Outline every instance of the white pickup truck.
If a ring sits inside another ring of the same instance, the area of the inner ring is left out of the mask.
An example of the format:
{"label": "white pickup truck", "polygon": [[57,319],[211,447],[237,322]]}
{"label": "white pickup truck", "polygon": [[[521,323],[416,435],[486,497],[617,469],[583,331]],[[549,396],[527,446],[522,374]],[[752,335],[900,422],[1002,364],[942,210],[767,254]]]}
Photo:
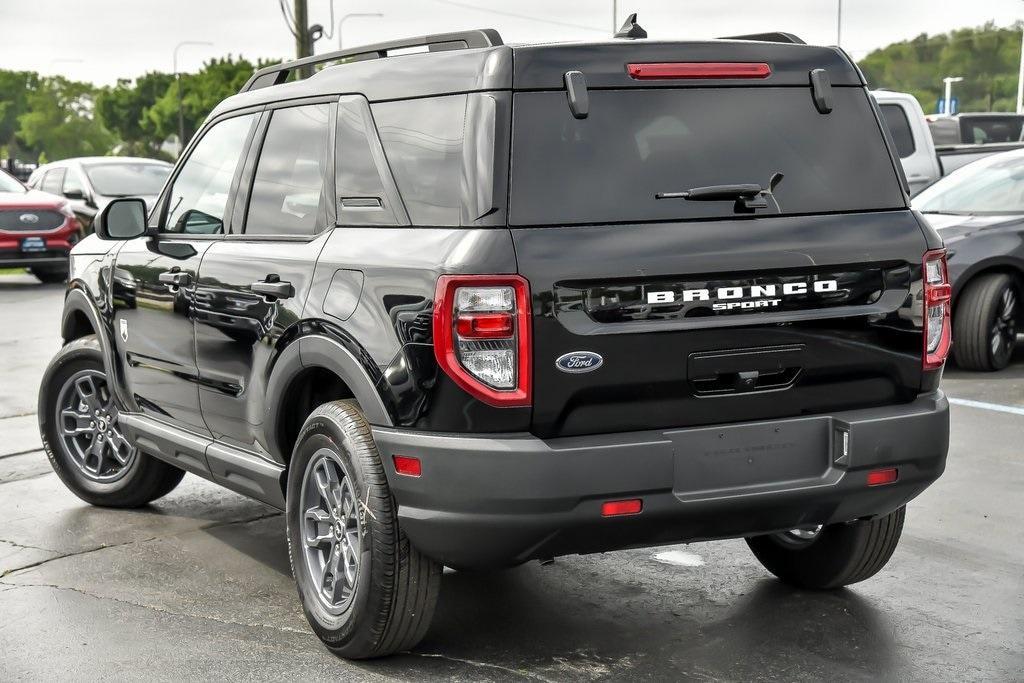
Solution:
{"label": "white pickup truck", "polygon": [[[912,94],[878,90],[872,93],[879,105],[883,119],[888,125],[913,195],[939,178],[973,161],[998,152],[1024,148],[1024,141],[994,142],[981,142],[975,129],[984,131],[986,122],[1014,118],[1016,114],[966,114],[949,117],[938,117],[930,124],[917,100]],[[971,134],[965,137],[964,130]]]}

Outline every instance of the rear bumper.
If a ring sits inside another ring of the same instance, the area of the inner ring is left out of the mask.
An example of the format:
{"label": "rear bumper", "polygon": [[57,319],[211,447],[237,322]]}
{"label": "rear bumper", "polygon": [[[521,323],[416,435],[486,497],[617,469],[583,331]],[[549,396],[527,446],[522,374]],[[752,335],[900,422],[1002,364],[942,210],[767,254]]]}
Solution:
{"label": "rear bumper", "polygon": [[[515,564],[532,559],[678,542],[745,536],[810,525],[845,521],[888,513],[917,496],[943,473],[948,446],[948,401],[939,391],[908,404],[765,422],[541,440],[529,434],[475,436],[447,435],[377,427],[372,428],[399,511],[400,523],[413,544],[429,556],[452,567],[483,567]],[[600,516],[603,501],[641,497],[644,509],[637,515],[608,518]],[[422,464],[422,477],[397,475],[391,455],[417,456]],[[898,467],[898,482],[868,488],[867,472],[884,467]]]}

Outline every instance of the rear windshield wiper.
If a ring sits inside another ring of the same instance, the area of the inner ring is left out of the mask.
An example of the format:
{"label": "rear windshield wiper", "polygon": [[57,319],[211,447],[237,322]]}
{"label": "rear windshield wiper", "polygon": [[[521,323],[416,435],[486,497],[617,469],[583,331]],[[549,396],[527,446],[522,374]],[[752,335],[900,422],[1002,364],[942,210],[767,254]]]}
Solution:
{"label": "rear windshield wiper", "polygon": [[778,210],[778,205],[773,196],[774,189],[784,177],[782,173],[774,173],[766,189],[758,184],[729,184],[698,187],[683,191],[675,192],[661,192],[655,194],[655,199],[682,199],[690,201],[723,201],[734,200],[736,212],[752,212],[756,209],[768,207],[767,198],[771,197]]}

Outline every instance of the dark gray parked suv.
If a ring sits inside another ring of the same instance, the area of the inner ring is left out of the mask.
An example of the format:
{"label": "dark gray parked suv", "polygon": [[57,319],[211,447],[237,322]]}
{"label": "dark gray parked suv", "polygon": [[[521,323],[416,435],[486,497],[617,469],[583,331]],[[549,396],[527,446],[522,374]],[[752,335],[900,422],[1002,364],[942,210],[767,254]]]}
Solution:
{"label": "dark gray parked suv", "polygon": [[[776,34],[696,42],[633,41],[643,30],[630,22],[619,41],[506,47],[493,30],[446,34],[359,48],[264,69],[214,110],[175,168],[149,216],[141,199],[116,199],[96,218],[96,233],[75,247],[62,327],[66,344],[49,367],[40,390],[39,424],[52,466],[78,496],[97,505],[138,507],[171,491],[187,470],[285,510],[292,567],[307,619],[328,648],[345,657],[374,657],[413,647],[428,630],[444,566],[481,570],[561,555],[741,536],[769,571],[794,585],[825,590],[864,580],[884,567],[901,536],[906,504],[943,473],[948,443],[948,403],[938,387],[950,340],[950,292],[940,238],[909,208],[906,184],[859,71],[844,53]],[[312,63],[327,66],[303,81],[293,76]]]}

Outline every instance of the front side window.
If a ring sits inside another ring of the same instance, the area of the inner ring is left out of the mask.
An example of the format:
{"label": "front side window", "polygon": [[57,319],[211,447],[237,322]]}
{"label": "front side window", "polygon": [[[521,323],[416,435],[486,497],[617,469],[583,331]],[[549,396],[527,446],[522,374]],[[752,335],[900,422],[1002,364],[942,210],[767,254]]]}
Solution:
{"label": "front side window", "polygon": [[903,108],[896,104],[881,104],[880,110],[892,136],[898,155],[902,158],[907,158],[915,152],[915,145],[909,121]]}
{"label": "front side window", "polygon": [[248,135],[257,114],[249,114],[224,120],[216,124],[203,135],[177,175],[170,190],[165,225],[165,232],[196,234],[215,234],[223,232],[227,203],[233,178],[238,170]]}
{"label": "front side window", "polygon": [[324,190],[324,181],[329,157],[328,151],[330,107],[327,103],[279,109],[273,111],[261,151],[252,186],[245,230],[247,234],[291,235],[311,235],[326,225],[326,200]]}
{"label": "front side window", "polygon": [[65,174],[65,169],[61,168],[49,170],[45,175],[41,185],[41,190],[49,193],[58,195],[61,194],[62,186]]}

